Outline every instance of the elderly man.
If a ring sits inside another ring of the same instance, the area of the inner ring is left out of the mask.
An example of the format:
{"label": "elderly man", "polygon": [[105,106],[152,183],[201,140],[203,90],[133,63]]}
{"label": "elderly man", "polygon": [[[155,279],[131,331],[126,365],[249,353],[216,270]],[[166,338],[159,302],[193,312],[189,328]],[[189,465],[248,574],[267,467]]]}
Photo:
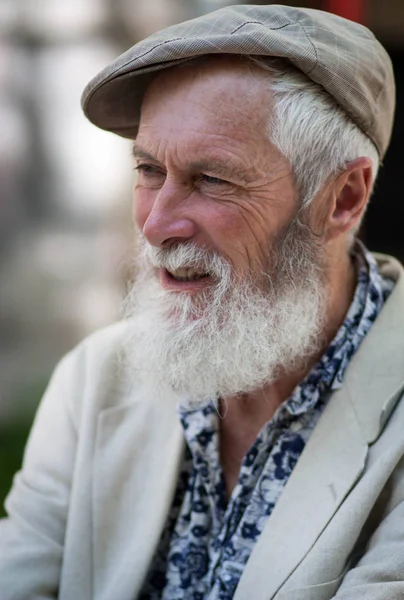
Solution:
{"label": "elderly man", "polygon": [[82,96],[85,113],[96,125],[133,139],[137,178],[134,195],[134,215],[140,238],[138,278],[126,301],[126,320],[87,339],[60,363],[39,410],[22,467],[7,501],[8,517],[1,529],[0,596],[2,600],[57,598],[64,600],[204,599],[305,600],[396,600],[404,597],[404,340],[404,279],[401,265],[391,257],[372,255],[355,237],[390,137],[394,108],[394,82],[389,57],[366,28],[320,11],[279,6],[236,6],[167,29],[134,46],[92,81]]}

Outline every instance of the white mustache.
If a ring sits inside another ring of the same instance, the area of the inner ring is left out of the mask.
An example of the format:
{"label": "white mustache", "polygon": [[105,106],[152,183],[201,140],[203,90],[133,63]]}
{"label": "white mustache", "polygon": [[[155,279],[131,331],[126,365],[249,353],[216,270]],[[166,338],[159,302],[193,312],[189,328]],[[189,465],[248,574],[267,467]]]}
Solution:
{"label": "white mustache", "polygon": [[188,242],[167,248],[157,248],[144,241],[142,248],[142,258],[149,264],[156,268],[166,269],[172,271],[183,268],[193,269],[198,272],[209,273],[210,275],[220,279],[229,275],[232,271],[232,267],[222,256],[197,247],[194,243]]}

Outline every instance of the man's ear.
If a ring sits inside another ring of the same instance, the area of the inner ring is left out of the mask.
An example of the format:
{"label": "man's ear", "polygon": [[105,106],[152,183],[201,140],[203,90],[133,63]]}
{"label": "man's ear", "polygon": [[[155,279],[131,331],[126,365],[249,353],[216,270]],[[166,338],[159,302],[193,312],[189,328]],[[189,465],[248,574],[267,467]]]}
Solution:
{"label": "man's ear", "polygon": [[342,173],[338,176],[330,187],[328,193],[326,215],[323,232],[325,240],[328,241],[335,239],[355,226],[360,219],[366,207],[372,188],[372,162],[370,158],[365,157],[361,157],[348,164]]}

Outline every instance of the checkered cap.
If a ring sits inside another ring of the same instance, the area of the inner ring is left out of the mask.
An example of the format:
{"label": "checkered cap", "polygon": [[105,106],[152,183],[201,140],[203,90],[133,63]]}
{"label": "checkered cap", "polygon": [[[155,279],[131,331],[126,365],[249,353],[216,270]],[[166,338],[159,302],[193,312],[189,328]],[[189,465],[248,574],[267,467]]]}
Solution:
{"label": "checkered cap", "polygon": [[82,104],[85,114],[95,125],[128,138],[136,137],[143,94],[154,73],[202,55],[229,54],[284,58],[325,89],[377,147],[380,157],[384,157],[391,135],[395,103],[395,86],[391,61],[386,51],[366,27],[323,11],[277,5],[254,6],[250,5],[240,5],[225,8],[167,28],[150,36],[132,47],[92,79],[83,92]]}

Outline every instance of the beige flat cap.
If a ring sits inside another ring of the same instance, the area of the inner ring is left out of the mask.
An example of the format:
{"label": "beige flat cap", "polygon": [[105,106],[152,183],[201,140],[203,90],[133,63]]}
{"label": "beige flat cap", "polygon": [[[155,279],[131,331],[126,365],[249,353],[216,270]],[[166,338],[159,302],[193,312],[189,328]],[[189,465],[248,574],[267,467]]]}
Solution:
{"label": "beige flat cap", "polygon": [[315,82],[321,85],[374,143],[382,159],[391,138],[395,104],[395,82],[390,58],[383,47],[366,27],[323,11],[277,5],[256,6],[250,5],[238,5],[224,8],[197,18],[167,28],[134,45],[92,79],[83,92],[82,107],[89,120],[99,127],[127,138],[134,138],[137,133],[142,98],[153,73],[202,55],[227,54],[279,57],[286,59]]}

